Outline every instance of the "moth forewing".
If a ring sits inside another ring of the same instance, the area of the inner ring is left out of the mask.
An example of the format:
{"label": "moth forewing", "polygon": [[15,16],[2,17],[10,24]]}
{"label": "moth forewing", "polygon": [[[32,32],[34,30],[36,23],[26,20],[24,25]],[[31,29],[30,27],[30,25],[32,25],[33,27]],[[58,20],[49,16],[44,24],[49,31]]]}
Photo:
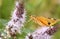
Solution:
{"label": "moth forewing", "polygon": [[31,19],[36,23],[42,26],[44,26],[46,25],[44,22],[40,21],[44,19],[39,20],[41,19],[38,19],[38,17],[31,16]]}

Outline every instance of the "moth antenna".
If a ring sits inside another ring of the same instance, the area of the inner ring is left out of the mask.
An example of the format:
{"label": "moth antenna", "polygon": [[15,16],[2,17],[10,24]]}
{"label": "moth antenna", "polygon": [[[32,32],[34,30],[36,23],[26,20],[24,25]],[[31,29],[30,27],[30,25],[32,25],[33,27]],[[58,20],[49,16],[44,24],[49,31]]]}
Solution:
{"label": "moth antenna", "polygon": [[25,23],[29,23],[32,19],[32,15],[31,14],[30,19]]}

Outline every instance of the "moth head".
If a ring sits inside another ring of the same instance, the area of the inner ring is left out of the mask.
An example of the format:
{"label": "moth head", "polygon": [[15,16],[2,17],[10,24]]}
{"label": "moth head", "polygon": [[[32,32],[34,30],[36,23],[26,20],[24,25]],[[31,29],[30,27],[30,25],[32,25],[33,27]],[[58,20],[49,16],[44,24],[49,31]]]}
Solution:
{"label": "moth head", "polygon": [[52,26],[58,22],[59,21],[60,21],[59,19],[49,18],[48,19],[49,23],[50,21],[50,26]]}

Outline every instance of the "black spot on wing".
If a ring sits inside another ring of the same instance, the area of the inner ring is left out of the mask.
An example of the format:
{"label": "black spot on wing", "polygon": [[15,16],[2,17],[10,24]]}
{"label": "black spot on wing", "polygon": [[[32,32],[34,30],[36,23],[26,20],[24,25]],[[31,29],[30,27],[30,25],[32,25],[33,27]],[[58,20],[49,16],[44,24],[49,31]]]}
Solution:
{"label": "black spot on wing", "polygon": [[56,20],[55,17],[54,20]]}
{"label": "black spot on wing", "polygon": [[47,18],[50,19],[52,18]]}
{"label": "black spot on wing", "polygon": [[48,22],[48,26],[49,25],[52,23]]}

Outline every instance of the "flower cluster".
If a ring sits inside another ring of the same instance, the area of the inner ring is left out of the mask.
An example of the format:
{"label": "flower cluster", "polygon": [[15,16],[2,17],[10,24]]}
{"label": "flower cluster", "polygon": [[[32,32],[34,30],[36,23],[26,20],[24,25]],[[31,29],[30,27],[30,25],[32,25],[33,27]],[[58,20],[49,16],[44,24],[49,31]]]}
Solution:
{"label": "flower cluster", "polygon": [[25,21],[25,16],[26,18],[25,14],[26,15],[24,8],[24,6],[21,2],[21,4],[18,2],[16,2],[16,7],[13,13],[10,21],[9,21],[7,26],[6,27],[6,31],[8,36],[12,36],[15,37],[17,33],[21,33],[21,28],[25,25],[23,25]]}
{"label": "flower cluster", "polygon": [[28,33],[28,36],[27,34],[26,39],[50,39],[54,36],[52,36],[56,31],[56,27],[50,26],[52,27],[42,27],[38,29],[32,33]]}

